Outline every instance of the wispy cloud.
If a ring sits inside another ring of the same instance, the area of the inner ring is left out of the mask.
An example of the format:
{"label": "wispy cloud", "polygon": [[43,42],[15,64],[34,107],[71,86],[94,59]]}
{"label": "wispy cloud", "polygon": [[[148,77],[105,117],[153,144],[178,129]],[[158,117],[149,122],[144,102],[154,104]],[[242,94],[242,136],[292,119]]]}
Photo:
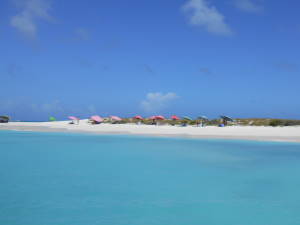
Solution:
{"label": "wispy cloud", "polygon": [[85,41],[90,39],[90,33],[87,29],[83,28],[77,28],[75,31],[75,37],[78,41],[79,40]]}
{"label": "wispy cloud", "polygon": [[37,22],[40,20],[50,21],[53,19],[52,18],[49,13],[51,6],[50,2],[47,0],[15,0],[14,2],[16,7],[20,10],[17,15],[13,16],[10,21],[10,24],[25,36],[32,39],[36,37],[37,31]]}
{"label": "wispy cloud", "polygon": [[65,108],[63,106],[60,101],[56,100],[55,101],[47,103],[39,104],[31,104],[31,107],[32,111],[39,113],[57,113],[61,113],[65,112]]}
{"label": "wispy cloud", "polygon": [[234,3],[235,7],[243,11],[251,13],[258,13],[262,11],[263,11],[263,7],[257,3],[256,3],[252,0],[235,0]]}
{"label": "wispy cloud", "polygon": [[149,93],[146,95],[146,99],[141,102],[141,105],[142,109],[146,112],[153,113],[157,113],[167,108],[172,102],[178,98],[178,96],[176,93],[170,92],[165,94],[158,92],[154,93]]}
{"label": "wispy cloud", "polygon": [[229,36],[233,34],[233,32],[229,26],[225,21],[224,17],[214,6],[210,6],[206,0],[190,0],[182,7],[183,11],[187,14],[189,21],[190,24],[192,25],[201,27],[205,29],[209,32],[214,34],[219,35]]}
{"label": "wispy cloud", "polygon": [[275,68],[285,72],[297,72],[299,69],[299,65],[295,63],[287,62],[280,62],[275,64]]}
{"label": "wispy cloud", "polygon": [[212,70],[206,67],[202,67],[201,69],[200,67],[200,72],[203,74],[207,75],[211,75],[214,73],[211,71]]}
{"label": "wispy cloud", "polygon": [[153,74],[155,73],[152,67],[147,64],[145,64],[144,67],[146,72]]}
{"label": "wispy cloud", "polygon": [[9,64],[8,64],[6,68],[7,75],[11,78],[16,78],[22,69],[22,68],[19,64],[13,63]]}

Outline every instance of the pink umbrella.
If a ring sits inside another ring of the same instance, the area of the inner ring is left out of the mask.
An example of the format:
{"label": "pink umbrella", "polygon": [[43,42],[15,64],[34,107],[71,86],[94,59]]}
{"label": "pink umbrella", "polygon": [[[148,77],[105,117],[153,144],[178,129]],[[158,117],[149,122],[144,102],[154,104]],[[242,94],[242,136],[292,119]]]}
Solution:
{"label": "pink umbrella", "polygon": [[174,115],[170,117],[172,118],[170,119],[175,120],[180,120],[180,118],[178,116]]}
{"label": "pink umbrella", "polygon": [[139,115],[138,115],[134,117],[134,119],[143,120],[143,118]]}
{"label": "pink umbrella", "polygon": [[155,116],[155,119],[161,120],[165,120],[165,117],[161,115],[157,115],[159,116]]}
{"label": "pink umbrella", "polygon": [[71,120],[79,120],[79,118],[72,116],[67,117]]}
{"label": "pink umbrella", "polygon": [[116,116],[111,116],[110,118],[113,120],[117,121],[121,121],[122,119],[120,117]]}
{"label": "pink umbrella", "polygon": [[156,119],[156,116],[152,116],[150,117],[148,118],[152,120]]}
{"label": "pink umbrella", "polygon": [[97,115],[93,116],[89,119],[99,123],[102,122],[103,122],[103,118],[99,117],[101,116],[99,116]]}

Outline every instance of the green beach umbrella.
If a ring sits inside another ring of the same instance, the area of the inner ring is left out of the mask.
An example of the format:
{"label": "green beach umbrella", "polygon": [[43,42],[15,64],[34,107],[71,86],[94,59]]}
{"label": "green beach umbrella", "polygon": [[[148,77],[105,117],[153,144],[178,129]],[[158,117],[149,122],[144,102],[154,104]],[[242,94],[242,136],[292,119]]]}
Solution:
{"label": "green beach umbrella", "polygon": [[54,122],[52,121],[56,121],[56,118],[52,116],[50,116],[49,119],[49,121]]}
{"label": "green beach umbrella", "polygon": [[183,119],[186,120],[190,120],[191,121],[193,119],[187,116],[184,116]]}
{"label": "green beach umbrella", "polygon": [[208,117],[204,116],[200,116],[196,119],[203,120],[208,120]]}
{"label": "green beach umbrella", "polygon": [[224,120],[233,122],[234,120],[231,118],[227,116],[223,115],[219,116]]}

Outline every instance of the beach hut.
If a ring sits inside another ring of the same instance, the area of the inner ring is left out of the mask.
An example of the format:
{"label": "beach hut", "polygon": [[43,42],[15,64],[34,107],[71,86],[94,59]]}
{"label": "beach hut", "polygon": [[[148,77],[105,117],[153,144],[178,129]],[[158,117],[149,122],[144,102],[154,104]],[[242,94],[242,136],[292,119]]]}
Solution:
{"label": "beach hut", "polygon": [[68,117],[71,121],[70,124],[79,124],[79,121],[80,119],[74,116],[70,116]]}
{"label": "beach hut", "polygon": [[231,118],[227,116],[223,115],[220,116],[220,117],[222,121],[221,127],[223,123],[224,127],[225,126],[229,123],[227,122],[231,122],[235,121]]}
{"label": "beach hut", "polygon": [[92,116],[90,118],[90,122],[93,124],[99,124],[103,122],[103,118],[97,115]]}
{"label": "beach hut", "polygon": [[0,116],[0,123],[8,123],[10,119],[10,117],[8,116]]}
{"label": "beach hut", "polygon": [[117,116],[110,116],[110,118],[113,124],[119,123],[119,122],[123,120],[119,117]]}

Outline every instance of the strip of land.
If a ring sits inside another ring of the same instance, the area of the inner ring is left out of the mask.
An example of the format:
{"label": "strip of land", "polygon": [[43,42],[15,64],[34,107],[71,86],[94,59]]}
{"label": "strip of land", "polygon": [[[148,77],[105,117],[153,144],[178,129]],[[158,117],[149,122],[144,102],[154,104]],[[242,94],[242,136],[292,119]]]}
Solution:
{"label": "strip of land", "polygon": [[105,134],[123,134],[142,135],[155,136],[178,137],[200,138],[207,139],[237,139],[248,140],[269,141],[300,142],[300,126],[277,127],[255,126],[239,126],[217,127],[215,126],[199,127],[190,126],[184,127],[165,125],[158,126],[152,125],[121,124],[108,124],[108,123],[92,125],[87,122],[87,120],[81,120],[78,125],[72,124],[68,121],[44,122],[10,122],[6,124],[0,124],[0,130],[34,131],[41,132],[75,132],[82,133]]}

